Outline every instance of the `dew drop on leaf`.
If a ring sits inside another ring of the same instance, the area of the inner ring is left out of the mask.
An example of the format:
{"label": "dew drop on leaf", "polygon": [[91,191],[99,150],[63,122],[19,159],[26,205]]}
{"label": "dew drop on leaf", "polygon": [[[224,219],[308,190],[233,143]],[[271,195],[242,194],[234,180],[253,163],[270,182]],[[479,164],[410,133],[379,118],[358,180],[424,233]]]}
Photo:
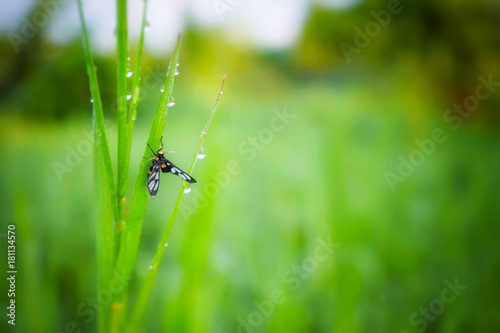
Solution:
{"label": "dew drop on leaf", "polygon": [[200,151],[197,156],[197,159],[201,159],[205,158],[206,155],[204,151],[203,147],[201,147]]}
{"label": "dew drop on leaf", "polygon": [[175,101],[173,97],[171,97],[169,103],[168,104],[169,108],[170,106],[174,106],[175,105]]}

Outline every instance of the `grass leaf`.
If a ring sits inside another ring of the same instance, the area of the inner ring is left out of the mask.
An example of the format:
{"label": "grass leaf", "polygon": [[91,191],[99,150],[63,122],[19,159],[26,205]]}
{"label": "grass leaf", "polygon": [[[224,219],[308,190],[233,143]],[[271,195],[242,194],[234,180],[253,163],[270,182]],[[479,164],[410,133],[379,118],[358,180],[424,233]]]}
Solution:
{"label": "grass leaf", "polygon": [[[130,321],[127,327],[129,333],[136,332],[146,309],[158,270],[160,264],[164,253],[169,236],[175,222],[180,204],[182,200],[187,183],[188,182],[184,181],[180,191],[172,213],[169,219],[154,257],[152,266],[148,273],[146,279],[137,299]],[[220,88],[209,118],[200,138],[200,140],[189,169],[188,173],[191,174],[202,146],[204,140],[207,134],[218,104],[222,91],[225,80],[225,75],[223,76]]]}
{"label": "grass leaf", "polygon": [[[97,78],[83,13],[82,2],[78,0],[79,13],[82,27],[83,48],[86,60],[86,68],[89,79],[91,94],[93,102],[93,171],[94,193],[96,248],[98,271],[98,290],[106,290],[111,279],[114,257],[113,217],[117,217],[116,195],[111,160],[106,133],[103,113]],[[107,332],[107,326],[110,316],[110,308],[105,306],[99,316],[99,331],[103,332]]]}

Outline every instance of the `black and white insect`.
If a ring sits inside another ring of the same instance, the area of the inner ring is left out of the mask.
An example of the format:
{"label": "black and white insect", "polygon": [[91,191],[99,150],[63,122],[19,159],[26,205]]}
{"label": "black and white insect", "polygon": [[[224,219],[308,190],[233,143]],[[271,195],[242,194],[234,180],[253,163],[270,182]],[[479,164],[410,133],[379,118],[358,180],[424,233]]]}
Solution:
{"label": "black and white insect", "polygon": [[164,173],[172,172],[172,174],[176,174],[182,179],[190,183],[196,183],[196,180],[176,166],[172,162],[165,158],[164,153],[160,151],[164,148],[161,141],[161,146],[156,153],[154,151],[148,143],[148,146],[156,157],[147,160],[153,163],[149,165],[142,165],[150,167],[148,173],[148,177],[146,183],[149,194],[153,197],[157,194],[159,188],[160,174],[160,170]]}

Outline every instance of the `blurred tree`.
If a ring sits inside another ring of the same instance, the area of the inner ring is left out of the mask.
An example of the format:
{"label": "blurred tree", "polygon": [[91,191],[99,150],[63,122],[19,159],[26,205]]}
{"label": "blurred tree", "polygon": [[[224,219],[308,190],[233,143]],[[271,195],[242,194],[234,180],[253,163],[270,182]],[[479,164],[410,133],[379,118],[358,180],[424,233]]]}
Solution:
{"label": "blurred tree", "polygon": [[[386,73],[391,67],[412,66],[415,73],[423,72],[432,84],[445,106],[463,101],[466,96],[473,95],[478,82],[477,77],[492,74],[500,80],[500,64],[496,60],[500,55],[500,7],[497,3],[484,1],[480,2],[470,1],[439,3],[430,1],[402,2],[396,7],[390,7],[391,1],[375,0],[362,3],[348,10],[336,10],[317,6],[312,9],[297,51],[297,65],[318,72],[333,68],[346,67],[354,69],[365,68],[375,72],[382,71]],[[498,122],[498,113],[493,111],[500,105],[500,95],[496,94],[482,104],[481,119]],[[409,59],[416,59],[418,66],[411,62],[407,64]]]}

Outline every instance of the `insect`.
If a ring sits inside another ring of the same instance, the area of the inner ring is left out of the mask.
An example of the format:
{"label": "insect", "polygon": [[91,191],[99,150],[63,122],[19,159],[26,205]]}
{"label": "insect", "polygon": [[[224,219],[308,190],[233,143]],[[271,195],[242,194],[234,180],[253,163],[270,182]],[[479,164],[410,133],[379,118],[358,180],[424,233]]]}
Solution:
{"label": "insect", "polygon": [[153,197],[157,194],[159,188],[160,174],[160,170],[164,173],[172,172],[172,174],[176,174],[182,179],[190,183],[196,183],[196,180],[176,166],[172,162],[165,158],[164,153],[160,151],[164,148],[161,140],[161,146],[156,153],[154,151],[148,143],[148,146],[156,157],[148,159],[148,161],[152,160],[152,164],[148,165],[141,165],[149,167],[148,176],[146,183],[149,194]]}

